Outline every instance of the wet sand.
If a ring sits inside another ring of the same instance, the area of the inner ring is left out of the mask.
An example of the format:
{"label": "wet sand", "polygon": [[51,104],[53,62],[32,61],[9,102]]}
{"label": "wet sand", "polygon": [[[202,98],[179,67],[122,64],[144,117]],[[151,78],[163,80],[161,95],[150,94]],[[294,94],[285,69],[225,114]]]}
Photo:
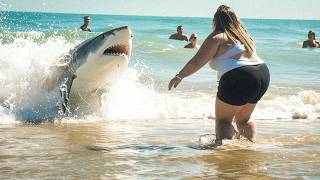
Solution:
{"label": "wet sand", "polygon": [[213,121],[209,119],[169,119],[147,120],[103,120],[89,123],[85,121],[68,119],[60,122],[37,125],[27,124],[0,124],[0,179],[43,179],[47,178],[62,179],[148,179],[152,178],[161,179],[169,178],[174,179],[214,178],[225,179],[277,179],[281,178],[298,179],[316,179],[320,177],[320,135],[319,131],[320,121],[311,119],[301,120],[282,119],[276,120],[257,120],[258,130],[257,143],[253,144],[243,139],[239,140],[224,141],[225,145],[213,150],[201,150],[190,148],[198,145],[197,141],[200,135],[213,132]]}

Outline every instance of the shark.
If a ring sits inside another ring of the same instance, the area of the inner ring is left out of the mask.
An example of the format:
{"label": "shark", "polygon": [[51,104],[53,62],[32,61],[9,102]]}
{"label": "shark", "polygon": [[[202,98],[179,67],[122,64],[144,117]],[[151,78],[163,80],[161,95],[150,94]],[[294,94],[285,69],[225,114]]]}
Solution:
{"label": "shark", "polygon": [[40,122],[53,120],[59,117],[63,117],[75,113],[85,113],[96,109],[101,106],[101,98],[124,74],[128,66],[130,60],[132,49],[132,30],[127,26],[123,26],[100,34],[84,41],[72,49],[67,53],[60,56],[54,64],[49,67],[49,72],[41,83],[39,90],[33,95],[29,95],[22,102],[16,113],[16,118],[28,122]]}

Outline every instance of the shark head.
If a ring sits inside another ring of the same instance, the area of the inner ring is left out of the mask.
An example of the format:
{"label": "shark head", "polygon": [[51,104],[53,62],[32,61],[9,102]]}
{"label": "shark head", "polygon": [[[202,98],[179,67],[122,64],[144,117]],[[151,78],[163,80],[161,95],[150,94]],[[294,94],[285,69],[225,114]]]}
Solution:
{"label": "shark head", "polygon": [[97,61],[106,62],[115,58],[122,59],[129,61],[131,54],[132,42],[131,37],[132,39],[132,32],[128,26],[122,26],[124,27],[117,28],[103,33],[97,36],[87,40],[75,47],[76,58],[77,64],[82,64],[91,61]]}
{"label": "shark head", "polygon": [[73,68],[77,77],[72,88],[78,91],[93,91],[97,89],[100,89],[107,85],[111,84],[117,80],[123,74],[127,67],[130,59],[132,46],[132,33],[128,25],[123,27],[117,28],[101,34],[85,41],[76,47],[73,60]]}

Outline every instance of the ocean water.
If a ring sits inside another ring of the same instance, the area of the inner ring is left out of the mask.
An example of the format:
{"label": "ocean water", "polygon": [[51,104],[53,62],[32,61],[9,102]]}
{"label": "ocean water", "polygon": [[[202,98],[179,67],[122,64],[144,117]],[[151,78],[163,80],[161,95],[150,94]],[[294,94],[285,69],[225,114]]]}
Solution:
{"label": "ocean water", "polygon": [[[79,31],[84,14],[31,13],[2,11],[0,15],[0,91],[0,170],[0,178],[25,178],[29,179],[51,177],[84,178],[155,178],[271,178],[297,178],[316,179],[320,177],[320,132],[320,49],[301,49],[302,43],[306,38],[309,30],[320,33],[320,21],[296,20],[267,20],[243,19],[244,24],[256,42],[259,56],[268,64],[271,74],[271,86],[253,114],[258,126],[258,141],[254,145],[244,140],[226,141],[226,145],[217,150],[200,150],[192,148],[201,134],[214,134],[214,100],[217,89],[217,74],[207,66],[192,76],[184,80],[176,90],[168,93],[167,86],[169,81],[197,51],[181,48],[187,43],[168,40],[169,35],[174,33],[177,25],[183,24],[186,34],[197,33],[200,45],[211,31],[211,18],[154,17],[99,15],[91,15],[91,33]],[[80,119],[73,117],[39,125],[24,124],[15,119],[14,110],[18,105],[19,100],[24,97],[31,83],[44,76],[47,69],[55,59],[84,40],[116,27],[129,25],[133,32],[133,52],[129,67],[122,80],[117,83],[108,95],[108,99],[97,112]]]}

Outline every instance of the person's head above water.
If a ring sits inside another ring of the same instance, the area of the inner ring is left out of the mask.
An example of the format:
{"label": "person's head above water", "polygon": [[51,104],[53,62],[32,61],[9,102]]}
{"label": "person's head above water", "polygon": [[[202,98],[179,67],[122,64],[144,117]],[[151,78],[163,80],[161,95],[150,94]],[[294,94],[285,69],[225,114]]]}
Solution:
{"label": "person's head above water", "polygon": [[91,29],[89,28],[90,20],[91,20],[90,16],[85,16],[83,17],[84,21],[83,25],[80,27],[82,31],[87,31],[91,32]]}
{"label": "person's head above water", "polygon": [[190,43],[185,46],[184,48],[192,48],[199,49],[200,46],[197,44],[197,40],[198,38],[197,34],[193,33],[193,35],[192,33],[189,39]]}
{"label": "person's head above water", "polygon": [[220,6],[219,6],[214,16],[213,21],[213,30],[215,31],[219,31],[225,33],[231,40],[235,42],[240,41],[245,47],[247,51],[251,56],[255,50],[255,46],[253,41],[251,37],[245,29],[240,20],[230,6],[222,5]]}
{"label": "person's head above water", "polygon": [[91,19],[90,16],[84,16],[84,24],[88,24],[87,25],[89,24]]}
{"label": "person's head above water", "polygon": [[315,36],[316,36],[315,32],[314,32],[310,30],[308,33],[308,39],[311,40],[316,40]]}
{"label": "person's head above water", "polygon": [[303,42],[302,48],[320,48],[320,42],[316,40],[316,33],[314,31],[310,30],[308,33],[308,39]]}
{"label": "person's head above water", "polygon": [[182,25],[180,25],[177,27],[177,31],[179,34],[183,34],[184,29]]}
{"label": "person's head above water", "polygon": [[170,39],[179,40],[188,41],[188,37],[187,36],[183,34],[184,30],[183,26],[181,25],[180,24],[177,28],[177,33],[173,34],[168,38]]}
{"label": "person's head above water", "polygon": [[198,38],[197,34],[193,33],[193,35],[192,33],[189,39],[190,42],[192,42],[196,43],[197,42],[197,38]]}

